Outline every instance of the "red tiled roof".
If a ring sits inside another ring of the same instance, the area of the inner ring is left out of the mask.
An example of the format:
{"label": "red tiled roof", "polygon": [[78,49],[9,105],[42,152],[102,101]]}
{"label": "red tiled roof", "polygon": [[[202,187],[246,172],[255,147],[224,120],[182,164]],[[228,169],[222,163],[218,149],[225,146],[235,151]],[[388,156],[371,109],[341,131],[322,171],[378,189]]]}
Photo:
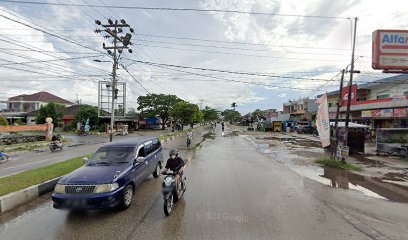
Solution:
{"label": "red tiled roof", "polygon": [[64,99],[47,92],[43,91],[29,95],[24,94],[22,95],[15,96],[8,99],[10,101],[32,101],[49,102],[53,102],[63,104],[73,104],[73,103]]}

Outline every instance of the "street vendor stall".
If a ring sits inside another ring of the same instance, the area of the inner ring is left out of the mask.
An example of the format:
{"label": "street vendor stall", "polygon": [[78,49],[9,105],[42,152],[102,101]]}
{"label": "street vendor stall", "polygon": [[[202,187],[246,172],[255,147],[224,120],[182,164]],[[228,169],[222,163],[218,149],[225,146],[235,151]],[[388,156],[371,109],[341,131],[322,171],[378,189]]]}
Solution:
{"label": "street vendor stall", "polygon": [[[366,132],[369,128],[370,127],[366,125],[349,122],[348,133],[348,138],[347,140],[349,148],[349,152],[350,154],[357,153],[365,153],[365,138]],[[344,141],[345,137],[345,122],[338,122],[338,138],[339,146],[341,146],[341,143]],[[334,122],[330,122],[331,128],[331,136],[333,136],[333,133],[335,124]],[[332,138],[332,142],[333,140],[337,140]]]}

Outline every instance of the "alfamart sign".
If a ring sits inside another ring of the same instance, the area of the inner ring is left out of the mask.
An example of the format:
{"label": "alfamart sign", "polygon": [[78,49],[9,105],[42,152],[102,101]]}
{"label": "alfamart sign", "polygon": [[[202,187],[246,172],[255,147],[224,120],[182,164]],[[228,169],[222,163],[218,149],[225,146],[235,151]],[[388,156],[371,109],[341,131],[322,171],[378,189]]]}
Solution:
{"label": "alfamart sign", "polygon": [[372,69],[393,70],[408,70],[408,30],[378,30],[373,33],[373,42],[372,49],[373,53],[372,58]]}

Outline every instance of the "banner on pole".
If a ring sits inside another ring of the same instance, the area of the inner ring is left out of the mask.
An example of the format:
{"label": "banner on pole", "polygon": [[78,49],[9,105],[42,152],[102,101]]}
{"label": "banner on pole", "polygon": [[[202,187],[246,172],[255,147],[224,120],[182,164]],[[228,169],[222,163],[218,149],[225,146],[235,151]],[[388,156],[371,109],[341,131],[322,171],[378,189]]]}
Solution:
{"label": "banner on pole", "polygon": [[318,107],[318,111],[316,120],[316,124],[322,146],[322,147],[326,147],[330,145],[330,124],[327,99],[327,94],[325,94],[319,98],[316,102],[319,106]]}

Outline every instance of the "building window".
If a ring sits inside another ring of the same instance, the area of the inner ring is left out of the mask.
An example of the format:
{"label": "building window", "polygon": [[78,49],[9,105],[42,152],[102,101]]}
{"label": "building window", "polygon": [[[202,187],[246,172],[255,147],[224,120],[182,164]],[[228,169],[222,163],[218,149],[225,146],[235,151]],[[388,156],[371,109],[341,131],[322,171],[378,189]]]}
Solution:
{"label": "building window", "polygon": [[384,94],[383,95],[379,95],[378,94],[377,99],[382,99],[389,98],[389,94]]}
{"label": "building window", "polygon": [[328,107],[332,107],[332,103],[328,103]]}
{"label": "building window", "polygon": [[408,91],[404,91],[403,95],[404,93],[404,96],[408,96]]}

